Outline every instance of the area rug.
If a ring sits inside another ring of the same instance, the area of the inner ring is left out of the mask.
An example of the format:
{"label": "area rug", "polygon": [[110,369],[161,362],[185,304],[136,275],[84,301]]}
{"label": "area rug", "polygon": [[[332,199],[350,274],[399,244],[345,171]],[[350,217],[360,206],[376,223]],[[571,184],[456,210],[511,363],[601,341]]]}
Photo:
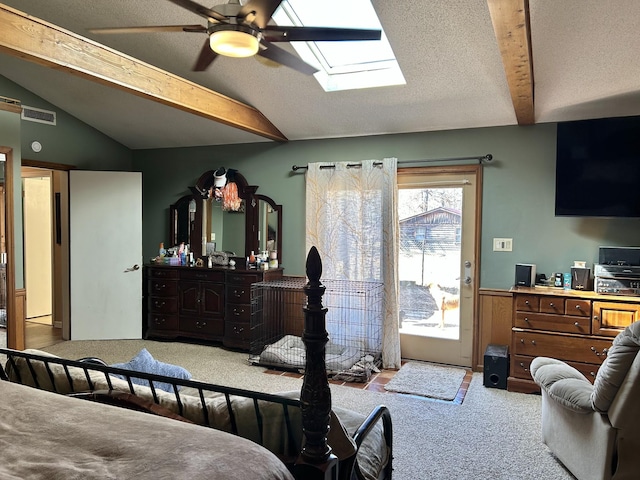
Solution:
{"label": "area rug", "polygon": [[389,391],[421,396],[449,401],[455,399],[462,382],[466,374],[465,369],[422,362],[411,361],[404,364],[401,368],[385,386],[384,388]]}

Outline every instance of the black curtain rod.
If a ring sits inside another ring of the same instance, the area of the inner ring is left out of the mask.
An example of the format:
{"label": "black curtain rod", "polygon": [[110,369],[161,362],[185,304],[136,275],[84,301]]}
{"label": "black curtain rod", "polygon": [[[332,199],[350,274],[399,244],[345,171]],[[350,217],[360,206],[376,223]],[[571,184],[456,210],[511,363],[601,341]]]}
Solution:
{"label": "black curtain rod", "polygon": [[[436,159],[414,160],[398,161],[397,164],[406,163],[421,163],[432,162],[451,161],[455,161],[476,160],[480,163],[487,162],[491,162],[493,158],[491,153],[481,156],[457,157]],[[308,169],[308,165],[306,166],[302,166],[292,165],[292,171],[296,171],[304,169]],[[359,167],[362,165],[359,163],[348,163],[346,167]],[[331,168],[335,168],[335,165],[323,165],[319,167],[322,169]],[[374,165],[382,165],[382,162],[374,162]]]}

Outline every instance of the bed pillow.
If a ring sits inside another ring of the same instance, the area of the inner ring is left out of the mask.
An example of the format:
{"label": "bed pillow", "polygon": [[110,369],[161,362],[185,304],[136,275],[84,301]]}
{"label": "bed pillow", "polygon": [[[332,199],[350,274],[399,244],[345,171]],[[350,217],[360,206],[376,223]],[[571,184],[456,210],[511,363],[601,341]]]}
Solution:
{"label": "bed pillow", "polygon": [[[162,375],[184,380],[190,380],[192,377],[191,373],[182,367],[175,365],[158,361],[144,347],[135,357],[128,362],[112,364],[112,367],[158,375]],[[154,381],[153,384],[156,389],[160,389],[169,392],[173,392],[173,386],[169,383]],[[149,386],[148,380],[139,378],[131,378],[132,383],[140,385]],[[125,377],[117,375],[120,379]]]}

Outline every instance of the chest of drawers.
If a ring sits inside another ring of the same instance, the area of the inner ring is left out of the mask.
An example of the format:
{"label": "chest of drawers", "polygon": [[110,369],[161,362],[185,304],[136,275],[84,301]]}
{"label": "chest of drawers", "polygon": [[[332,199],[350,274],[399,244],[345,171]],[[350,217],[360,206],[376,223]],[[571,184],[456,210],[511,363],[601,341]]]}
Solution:
{"label": "chest of drawers", "polygon": [[145,267],[146,279],[146,319],[145,338],[180,338],[222,342],[224,346],[248,351],[251,340],[251,285],[256,282],[282,278],[283,268],[264,271],[249,269],[233,269],[225,267],[203,268],[150,265]]}
{"label": "chest of drawers", "polygon": [[513,299],[512,334],[510,369],[510,375],[508,381],[508,391],[533,392],[539,390],[533,381],[529,370],[531,361],[538,356],[546,356],[562,360],[573,366],[593,381],[599,367],[604,360],[615,336],[629,324],[640,319],[640,298],[630,297],[618,297],[599,295],[592,292],[583,292],[542,287],[528,288],[519,287],[512,289]]}

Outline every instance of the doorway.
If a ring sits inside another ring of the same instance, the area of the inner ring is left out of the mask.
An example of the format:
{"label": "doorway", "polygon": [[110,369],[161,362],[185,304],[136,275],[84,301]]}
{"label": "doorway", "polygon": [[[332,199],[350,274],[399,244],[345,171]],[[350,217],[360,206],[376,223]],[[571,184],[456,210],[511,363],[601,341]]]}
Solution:
{"label": "doorway", "polygon": [[398,251],[401,356],[405,358],[470,367],[472,363],[474,306],[476,294],[476,262],[479,240],[478,225],[481,169],[478,165],[453,167],[402,168],[398,170],[398,216],[400,224],[400,243]]}
{"label": "doorway", "polygon": [[27,348],[41,348],[69,338],[63,329],[68,318],[68,288],[64,273],[69,270],[65,265],[65,248],[62,241],[63,221],[60,205],[60,197],[65,196],[67,172],[36,166],[25,166],[23,161],[21,172],[23,197],[24,272],[25,288],[27,292],[25,310],[25,344]]}

